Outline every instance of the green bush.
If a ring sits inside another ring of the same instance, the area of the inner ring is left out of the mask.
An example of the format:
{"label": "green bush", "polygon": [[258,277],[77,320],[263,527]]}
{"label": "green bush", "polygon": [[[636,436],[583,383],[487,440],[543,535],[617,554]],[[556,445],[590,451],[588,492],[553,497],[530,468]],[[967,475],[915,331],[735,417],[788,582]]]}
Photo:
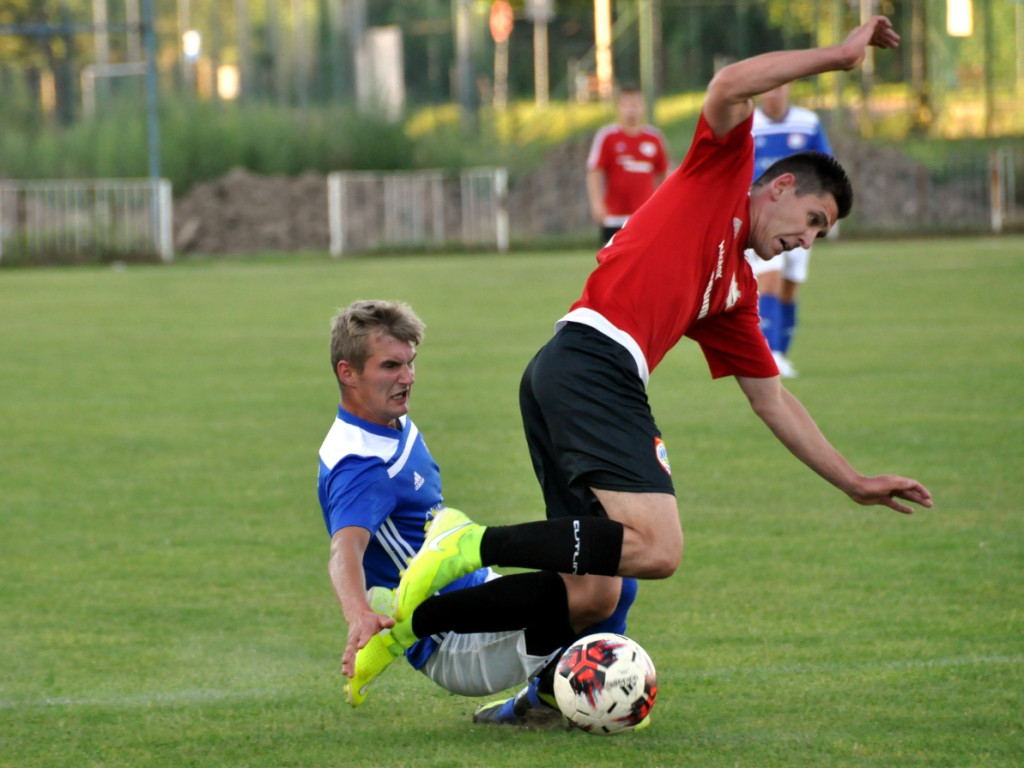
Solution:
{"label": "green bush", "polygon": [[[261,104],[246,105],[164,100],[160,109],[161,175],[172,180],[176,194],[183,194],[196,182],[218,177],[239,165],[255,173],[295,175],[307,170],[392,170],[413,167],[416,158],[415,141],[407,136],[402,126],[344,108],[325,108],[302,111]],[[94,117],[66,127],[50,126],[36,132],[0,122],[0,177],[23,178],[141,177],[148,174],[148,147],[145,114],[138,102],[118,101]]]}

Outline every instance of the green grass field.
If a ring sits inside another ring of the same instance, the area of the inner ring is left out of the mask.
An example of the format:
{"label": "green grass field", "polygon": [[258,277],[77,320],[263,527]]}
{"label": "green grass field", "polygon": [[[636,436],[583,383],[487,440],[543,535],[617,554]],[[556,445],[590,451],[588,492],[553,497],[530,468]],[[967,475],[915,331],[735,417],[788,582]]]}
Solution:
{"label": "green grass field", "polygon": [[334,263],[319,255],[182,263],[172,266],[0,271],[0,767],[267,766],[701,766],[999,767],[1024,765],[1024,238],[823,243],[817,248],[793,357],[803,376],[790,384],[834,443],[861,471],[915,475],[933,490],[935,508],[907,517],[879,508],[859,508],[791,458],[750,411],[733,381],[711,382],[697,346],[684,340],[655,373],[649,394],[668,446],[687,538],[685,561],[673,579],[644,583],[629,628],[659,666],[659,696],[650,730],[617,738],[472,726],[475,701],[447,695],[404,664],[391,668],[359,711],[344,705],[339,664],[346,631],[326,576],[328,541],[315,495],[316,453],[338,403],[326,348],[334,309],[362,296],[408,300],[429,325],[418,362],[413,414],[443,470],[448,500],[487,524],[539,517],[539,496],[521,436],[516,400],[520,371],[583,284],[593,253],[358,258]]}

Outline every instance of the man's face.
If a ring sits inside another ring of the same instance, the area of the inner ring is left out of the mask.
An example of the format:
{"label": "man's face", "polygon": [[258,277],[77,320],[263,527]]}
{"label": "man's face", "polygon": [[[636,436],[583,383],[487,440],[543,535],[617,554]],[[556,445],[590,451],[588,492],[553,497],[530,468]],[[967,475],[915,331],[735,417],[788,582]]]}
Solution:
{"label": "man's face", "polygon": [[621,124],[627,127],[638,127],[642,124],[646,116],[646,106],[644,97],[642,93],[629,91],[620,94],[617,103],[617,110]]}
{"label": "man's face", "polygon": [[384,426],[398,427],[398,418],[408,413],[411,389],[415,379],[414,371],[415,347],[411,342],[403,342],[381,332],[374,332],[369,338],[369,348],[370,352],[362,371],[357,371],[344,360],[339,363],[338,374],[343,384],[343,406],[351,413],[367,421]]}
{"label": "man's face", "polygon": [[789,107],[789,85],[786,84],[764,93],[759,98],[761,110],[772,120],[782,120],[788,111]]}
{"label": "man's face", "polygon": [[815,239],[825,236],[837,219],[838,207],[831,193],[796,195],[793,174],[783,174],[772,181],[767,188],[759,192],[757,204],[752,215],[751,230],[748,244],[762,259],[768,259],[796,247],[810,248]]}

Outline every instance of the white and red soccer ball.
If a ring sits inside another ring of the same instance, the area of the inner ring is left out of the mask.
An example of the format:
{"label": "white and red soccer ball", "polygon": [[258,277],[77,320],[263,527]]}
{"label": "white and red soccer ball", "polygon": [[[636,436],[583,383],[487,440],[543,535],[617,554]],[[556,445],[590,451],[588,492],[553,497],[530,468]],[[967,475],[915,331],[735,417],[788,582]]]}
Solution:
{"label": "white and red soccer ball", "polygon": [[655,701],[657,690],[656,672],[650,657],[639,644],[627,637],[612,633],[598,633],[581,638],[565,650],[556,667],[554,679],[554,693],[560,710],[572,725],[594,734],[610,734],[631,730],[648,716]]}

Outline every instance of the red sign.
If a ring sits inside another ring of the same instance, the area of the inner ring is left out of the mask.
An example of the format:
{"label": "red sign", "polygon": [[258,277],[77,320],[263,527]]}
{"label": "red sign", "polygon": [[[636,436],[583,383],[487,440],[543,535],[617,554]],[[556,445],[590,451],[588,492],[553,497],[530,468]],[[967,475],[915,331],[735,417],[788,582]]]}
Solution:
{"label": "red sign", "polygon": [[509,3],[504,0],[496,0],[491,7],[489,21],[490,30],[493,38],[496,43],[505,42],[509,37],[512,31],[514,23],[514,18],[513,11]]}

